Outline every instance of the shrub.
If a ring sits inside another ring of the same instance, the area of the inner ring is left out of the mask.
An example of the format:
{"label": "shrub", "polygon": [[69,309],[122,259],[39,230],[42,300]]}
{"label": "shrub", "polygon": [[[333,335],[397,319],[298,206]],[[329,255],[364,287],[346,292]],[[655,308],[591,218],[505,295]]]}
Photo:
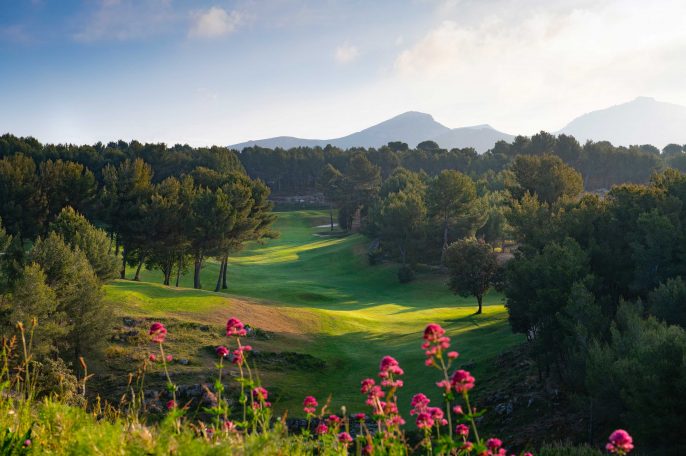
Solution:
{"label": "shrub", "polygon": [[408,283],[414,280],[415,278],[415,274],[413,270],[410,266],[404,265],[399,269],[397,274],[399,282],[405,284],[403,283]]}

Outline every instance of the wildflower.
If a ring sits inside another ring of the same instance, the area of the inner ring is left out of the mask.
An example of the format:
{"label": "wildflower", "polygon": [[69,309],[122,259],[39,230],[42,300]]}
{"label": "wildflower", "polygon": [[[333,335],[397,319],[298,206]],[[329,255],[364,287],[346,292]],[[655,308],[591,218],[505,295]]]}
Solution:
{"label": "wildflower", "polygon": [[464,424],[458,424],[455,429],[455,433],[460,436],[467,437],[469,433],[470,430],[468,426]]}
{"label": "wildflower", "polygon": [[630,452],[634,447],[632,438],[627,431],[620,429],[616,430],[610,435],[608,445],[607,443],[606,448],[609,452],[618,454],[619,455],[624,455]]}
{"label": "wildflower", "polygon": [[318,403],[315,397],[311,396],[308,396],[304,399],[303,404],[303,409],[306,414],[313,414],[316,412],[316,408],[318,405]]}
{"label": "wildflower", "polygon": [[405,424],[405,420],[400,416],[396,414],[390,417],[386,420],[386,426],[390,427],[395,426],[401,426]]}
{"label": "wildflower", "polygon": [[226,330],[226,336],[235,336],[237,337],[242,336],[246,336],[247,332],[244,328],[244,326],[242,322],[236,318],[232,317],[227,321]]}
{"label": "wildflower", "polygon": [[534,455],[530,452],[526,452],[522,455],[525,456],[532,456]]}
{"label": "wildflower", "polygon": [[156,360],[156,355],[153,353],[149,354],[149,357],[148,357],[151,362],[155,362]]}
{"label": "wildflower", "polygon": [[363,413],[356,413],[358,414],[354,415],[354,419],[358,421],[365,421],[366,419],[366,415]]}
{"label": "wildflower", "polygon": [[468,371],[464,370],[458,370],[454,372],[451,378],[451,384],[455,391],[459,393],[466,392],[470,390],[474,387],[475,379]]}
{"label": "wildflower", "polygon": [[448,393],[451,389],[451,385],[450,381],[446,380],[442,380],[436,383],[436,385],[440,388],[446,389],[445,390],[445,392]]}
{"label": "wildflower", "polygon": [[236,429],[236,425],[233,421],[227,420],[228,421],[224,421],[224,429],[229,432],[235,431]]}
{"label": "wildflower", "polygon": [[268,397],[268,392],[265,388],[258,386],[259,387],[255,387],[252,391],[252,394],[254,399],[260,401],[266,401]]}
{"label": "wildflower", "polygon": [[410,413],[410,415],[414,415],[425,411],[427,407],[430,402],[430,399],[422,393],[417,393],[419,394],[414,395],[412,399],[410,404],[413,409]]}
{"label": "wildflower", "polygon": [[387,355],[383,357],[380,363],[380,367],[379,378],[388,378],[390,374],[397,375],[403,375],[404,371],[400,367],[398,361],[392,357]]}
{"label": "wildflower", "polygon": [[215,351],[218,357],[222,358],[226,357],[229,353],[229,350],[224,346],[218,346]]}
{"label": "wildflower", "polygon": [[486,443],[487,447],[493,452],[497,451],[502,445],[502,441],[500,439],[494,438],[490,438]]}
{"label": "wildflower", "polygon": [[162,344],[165,340],[167,333],[167,331],[163,324],[158,322],[154,322],[151,326],[149,332],[152,342],[158,343]]}
{"label": "wildflower", "polygon": [[316,434],[320,435],[324,434],[328,432],[328,427],[326,424],[322,423],[321,423],[316,427],[315,432]]}
{"label": "wildflower", "polygon": [[172,410],[176,408],[177,406],[176,402],[173,400],[169,400],[166,404],[166,406],[168,410]]}
{"label": "wildflower", "polygon": [[445,333],[445,331],[440,325],[433,323],[427,325],[424,332],[423,339],[428,342],[437,342]]}
{"label": "wildflower", "polygon": [[326,420],[328,425],[335,426],[339,424],[341,420],[337,415],[330,415]]}
{"label": "wildflower", "polygon": [[460,448],[462,450],[470,453],[473,447],[473,443],[468,441],[465,441]]}
{"label": "wildflower", "polygon": [[450,359],[456,359],[459,355],[460,354],[456,351],[451,351],[447,353],[447,357]]}
{"label": "wildflower", "polygon": [[372,388],[375,384],[375,380],[370,378],[368,378],[361,381],[361,392],[364,394],[368,393]]}
{"label": "wildflower", "polygon": [[339,442],[345,445],[346,445],[350,444],[353,440],[351,436],[348,432],[340,432],[337,437]]}
{"label": "wildflower", "polygon": [[462,407],[459,405],[455,405],[457,406],[454,406],[452,410],[453,410],[454,413],[460,415],[464,413]]}
{"label": "wildflower", "polygon": [[429,413],[423,412],[418,414],[416,420],[416,424],[419,429],[430,429],[434,426],[434,421]]}
{"label": "wildflower", "polygon": [[446,419],[444,417],[444,413],[442,409],[438,407],[428,407],[427,411],[435,422],[443,426],[447,425],[448,423]]}
{"label": "wildflower", "polygon": [[25,447],[27,447],[31,446],[32,442],[30,439],[26,439],[23,443],[24,448]]}
{"label": "wildflower", "polygon": [[166,357],[166,361],[168,362],[172,362],[173,358],[172,355],[167,355]]}

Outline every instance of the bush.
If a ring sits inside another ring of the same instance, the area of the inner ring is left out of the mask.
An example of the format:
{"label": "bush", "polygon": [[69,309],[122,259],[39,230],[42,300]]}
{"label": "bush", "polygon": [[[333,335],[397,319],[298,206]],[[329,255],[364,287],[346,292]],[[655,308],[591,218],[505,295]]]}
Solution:
{"label": "bush", "polygon": [[408,283],[414,280],[415,278],[415,274],[412,268],[408,266],[402,266],[398,271],[397,275],[400,283]]}

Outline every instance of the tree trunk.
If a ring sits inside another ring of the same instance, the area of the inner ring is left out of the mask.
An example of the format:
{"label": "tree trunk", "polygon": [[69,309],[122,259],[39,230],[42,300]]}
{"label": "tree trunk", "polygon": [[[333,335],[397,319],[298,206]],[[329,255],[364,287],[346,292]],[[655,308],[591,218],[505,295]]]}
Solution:
{"label": "tree trunk", "polygon": [[220,268],[214,292],[219,292],[221,288],[222,280],[225,267],[225,264],[223,258],[220,262]]}
{"label": "tree trunk", "polygon": [[200,276],[202,264],[202,255],[196,255],[194,265],[194,288],[197,289],[201,289],[202,287],[200,280]]}
{"label": "tree trunk", "polygon": [[334,232],[333,210],[333,206],[334,205],[330,204],[330,231]]}
{"label": "tree trunk", "polygon": [[478,295],[477,297],[478,305],[478,312],[477,310],[476,314],[482,314],[482,303],[483,297],[482,295]]}
{"label": "tree trunk", "polygon": [[141,260],[138,265],[136,271],[133,281],[140,281],[140,272],[144,262],[144,260]]}
{"label": "tree trunk", "polygon": [[125,280],[126,276],[126,272],[127,258],[128,254],[126,246],[124,246],[122,252],[122,268],[120,272],[120,278]]}
{"label": "tree trunk", "polygon": [[227,275],[228,263],[228,254],[224,259],[224,267],[222,279],[222,289],[228,289]]}
{"label": "tree trunk", "polygon": [[164,272],[164,283],[162,283],[166,286],[170,286],[170,280],[173,268],[173,263],[171,259],[168,259],[165,265]]}
{"label": "tree trunk", "polygon": [[446,254],[448,247],[448,220],[447,213],[444,218],[443,241],[442,251],[441,258],[441,264],[445,265]]}
{"label": "tree trunk", "polygon": [[179,257],[178,265],[177,270],[176,281],[175,285],[178,289],[179,286],[181,271],[183,268],[183,255],[180,254]]}

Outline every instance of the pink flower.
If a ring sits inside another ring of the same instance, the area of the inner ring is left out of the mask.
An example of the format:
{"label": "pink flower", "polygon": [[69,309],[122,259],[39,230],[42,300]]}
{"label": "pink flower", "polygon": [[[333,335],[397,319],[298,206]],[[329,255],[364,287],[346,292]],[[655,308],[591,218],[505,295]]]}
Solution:
{"label": "pink flower", "polygon": [[340,423],[341,419],[336,415],[330,415],[327,419],[327,423],[330,425],[337,425]]}
{"label": "pink flower", "polygon": [[490,438],[486,443],[487,447],[493,452],[497,451],[502,445],[502,441],[500,439],[494,438]]}
{"label": "pink flower", "polygon": [[361,393],[365,394],[369,392],[375,384],[375,380],[370,378],[368,378],[361,381]]}
{"label": "pink flower", "polygon": [[235,430],[236,430],[236,424],[233,422],[229,420],[228,420],[224,422],[224,427],[226,431],[231,432]]}
{"label": "pink flower", "polygon": [[223,346],[218,346],[215,351],[218,357],[222,358],[226,357],[229,353],[229,351],[227,347]]}
{"label": "pink flower", "polygon": [[419,429],[429,429],[433,427],[434,423],[434,421],[429,413],[423,412],[418,414],[416,420],[416,424]]}
{"label": "pink flower", "polygon": [[447,353],[447,357],[450,359],[456,359],[459,355],[460,354],[456,351],[451,351]]}
{"label": "pink flower", "polygon": [[268,392],[265,388],[258,386],[259,387],[255,387],[252,391],[253,398],[257,401],[258,401],[262,402],[267,400],[268,398]]}
{"label": "pink flower", "polygon": [[365,421],[366,419],[366,415],[363,413],[356,413],[358,414],[354,415],[355,420],[360,421]]}
{"label": "pink flower", "polygon": [[468,441],[467,441],[465,442],[464,442],[460,448],[460,449],[465,451],[470,453],[473,447],[473,443]]}
{"label": "pink flower", "polygon": [[630,452],[634,447],[632,438],[627,431],[620,429],[616,430],[610,435],[608,445],[607,443],[606,448],[609,452],[614,453],[621,455],[624,455]]}
{"label": "pink flower", "polygon": [[166,357],[166,361],[168,362],[172,362],[173,358],[172,355],[167,355]]}
{"label": "pink flower", "polygon": [[158,322],[154,322],[151,326],[149,332],[152,342],[159,343],[164,343],[167,333],[167,331],[163,324]]}
{"label": "pink flower", "polygon": [[[390,356],[384,356],[380,363],[379,372],[378,376],[383,379],[388,379],[392,375],[403,375],[404,371],[401,369],[397,360]],[[402,386],[402,382],[400,385],[396,385],[390,384],[385,386]]]}
{"label": "pink flower", "polygon": [[232,317],[227,321],[226,330],[226,336],[246,336],[247,332],[244,328],[244,326],[242,322],[236,318]]}
{"label": "pink flower", "polygon": [[475,379],[468,371],[464,370],[458,370],[454,372],[451,378],[451,384],[455,391],[459,393],[466,392],[470,390],[474,387]]}
{"label": "pink flower", "polygon": [[454,413],[460,415],[464,413],[462,407],[459,405],[455,405],[457,406],[454,406],[452,410],[453,410]]}
{"label": "pink flower", "polygon": [[153,353],[152,352],[149,356],[149,360],[152,362],[155,362],[156,360],[156,355]]}
{"label": "pink flower", "polygon": [[345,445],[346,445],[352,442],[353,440],[351,436],[348,432],[340,432],[337,437],[339,442]]}
{"label": "pink flower", "polygon": [[436,383],[436,385],[440,388],[446,389],[445,390],[446,394],[447,393],[450,391],[451,387],[451,383],[447,380],[442,380]]}
{"label": "pink flower", "polygon": [[428,342],[437,342],[445,333],[445,331],[440,325],[433,323],[427,325],[424,332],[423,339]]}
{"label": "pink flower", "polygon": [[316,408],[318,405],[318,403],[315,397],[311,396],[308,396],[304,399],[303,404],[303,409],[306,414],[313,414],[316,412]]}
{"label": "pink flower", "polygon": [[26,439],[23,443],[24,448],[25,447],[27,447],[31,446],[32,442],[30,439]]}
{"label": "pink flower", "polygon": [[464,424],[458,424],[455,429],[455,433],[460,436],[467,437],[469,433],[469,429],[470,430],[468,426]]}
{"label": "pink flower", "polygon": [[430,402],[430,399],[422,393],[417,393],[419,394],[414,395],[412,399],[410,404],[413,409],[409,414],[414,415],[425,411],[427,407]]}
{"label": "pink flower", "polygon": [[322,423],[321,423],[316,427],[315,432],[316,434],[320,435],[324,434],[328,432],[328,427],[326,424]]}
{"label": "pink flower", "polygon": [[433,420],[443,426],[447,425],[448,423],[446,419],[444,417],[444,413],[442,409],[438,407],[429,407],[428,406],[427,411],[431,416]]}
{"label": "pink flower", "polygon": [[173,400],[169,400],[166,404],[166,406],[168,410],[172,410],[176,408],[177,406],[176,402]]}
{"label": "pink flower", "polygon": [[532,456],[534,455],[530,452],[526,452],[522,455],[525,456]]}

